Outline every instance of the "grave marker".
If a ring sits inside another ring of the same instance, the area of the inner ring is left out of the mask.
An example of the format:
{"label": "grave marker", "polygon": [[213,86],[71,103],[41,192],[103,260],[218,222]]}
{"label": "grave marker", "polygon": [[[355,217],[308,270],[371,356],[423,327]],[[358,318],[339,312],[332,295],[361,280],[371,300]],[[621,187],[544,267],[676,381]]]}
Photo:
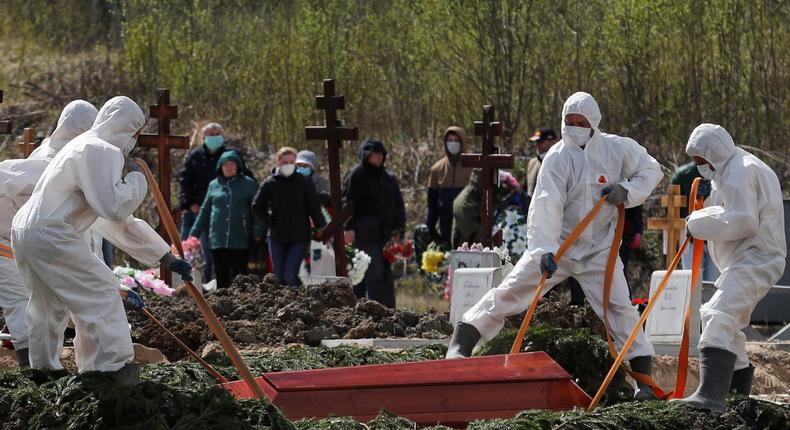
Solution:
{"label": "grave marker", "polygon": [[[652,313],[648,317],[646,325],[646,333],[653,344],[657,354],[664,355],[677,356],[683,335],[685,312],[689,303],[692,308],[691,313],[689,341],[689,355],[696,356],[701,331],[700,312],[702,292],[702,283],[700,279],[692,297],[690,297],[692,270],[675,270],[672,275],[663,293],[659,298]],[[659,284],[665,275],[667,271],[654,271],[651,278],[650,297],[652,298]]]}
{"label": "grave marker", "polygon": [[23,140],[19,143],[19,147],[22,153],[23,158],[28,158],[33,151],[38,147],[38,143],[36,141],[36,128],[24,128],[23,135]]}
{"label": "grave marker", "polygon": [[648,229],[659,230],[664,230],[664,243],[667,268],[677,253],[680,235],[685,231],[685,219],[680,217],[680,209],[687,206],[687,197],[680,194],[680,185],[669,185],[667,195],[661,197],[661,206],[667,208],[667,218],[648,218]]}
{"label": "grave marker", "polygon": [[332,236],[335,253],[335,259],[336,275],[341,276],[347,276],[344,233],[343,226],[352,214],[351,207],[342,207],[341,195],[340,152],[343,141],[351,141],[358,140],[359,133],[357,128],[340,127],[336,112],[345,108],[345,97],[335,95],[335,84],[333,79],[326,79],[323,81],[324,95],[315,96],[317,110],[325,110],[325,126],[308,126],[305,130],[307,140],[322,140],[326,141],[330,179],[330,189],[333,221],[323,229],[321,233],[322,238]]}
{"label": "grave marker", "polygon": [[481,231],[480,235],[481,243],[485,246],[499,245],[501,241],[501,231],[497,233],[496,237],[492,236],[495,181],[498,177],[497,173],[498,169],[512,168],[514,164],[514,157],[510,154],[498,154],[494,142],[495,138],[504,136],[504,126],[502,122],[494,121],[495,109],[493,105],[485,105],[483,111],[483,120],[474,122],[474,136],[482,136],[482,149],[480,154],[462,154],[461,163],[463,167],[481,168],[482,172],[481,185]]}

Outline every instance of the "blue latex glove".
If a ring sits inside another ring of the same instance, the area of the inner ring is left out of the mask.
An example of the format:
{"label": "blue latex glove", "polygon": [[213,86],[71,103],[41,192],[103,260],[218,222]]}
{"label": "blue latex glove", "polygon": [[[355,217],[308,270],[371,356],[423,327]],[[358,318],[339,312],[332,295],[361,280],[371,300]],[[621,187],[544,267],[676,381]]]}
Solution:
{"label": "blue latex glove", "polygon": [[127,158],[126,163],[126,167],[128,172],[138,172],[143,173],[143,171],[141,167],[134,161],[134,158]]}
{"label": "blue latex glove", "polygon": [[710,196],[712,189],[710,180],[706,179],[703,179],[700,183],[700,184],[697,191],[697,196],[703,198],[701,199],[705,199]]}
{"label": "blue latex glove", "polygon": [[169,252],[160,259],[160,263],[172,272],[179,274],[183,280],[188,281],[192,281],[193,279],[191,275],[192,266],[188,262],[173,255],[173,254]]}
{"label": "blue latex glove", "polygon": [[604,187],[601,191],[601,196],[607,196],[606,201],[616,206],[626,203],[628,192],[621,184],[615,184]]}
{"label": "blue latex glove", "polygon": [[141,296],[134,291],[129,289],[120,289],[119,292],[122,298],[125,308],[129,310],[140,310],[144,308],[144,302]]}
{"label": "blue latex glove", "polygon": [[541,274],[546,273],[546,278],[550,279],[557,270],[557,265],[554,260],[554,253],[546,253],[541,257],[540,266]]}

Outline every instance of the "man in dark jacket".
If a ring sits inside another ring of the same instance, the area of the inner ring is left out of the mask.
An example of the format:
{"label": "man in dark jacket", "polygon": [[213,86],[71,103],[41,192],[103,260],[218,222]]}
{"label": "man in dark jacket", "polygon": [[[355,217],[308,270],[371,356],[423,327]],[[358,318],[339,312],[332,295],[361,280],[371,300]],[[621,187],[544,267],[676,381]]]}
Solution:
{"label": "man in dark jacket", "polygon": [[[428,184],[427,199],[428,204],[425,222],[429,229],[432,241],[442,244],[446,247],[450,246],[452,235],[453,213],[453,202],[462,190],[469,184],[472,168],[461,166],[461,156],[464,151],[464,132],[462,128],[453,126],[448,128],[443,135],[442,144],[444,155],[441,159],[432,165]],[[439,230],[435,229],[438,221]]]}
{"label": "man in dark jacket", "polygon": [[383,248],[392,238],[401,239],[405,228],[405,206],[399,185],[396,179],[385,167],[387,152],[382,142],[367,138],[360,147],[360,163],[349,172],[344,181],[343,188],[343,200],[353,204],[353,215],[346,226],[346,243],[355,243],[356,247],[370,256],[372,260],[363,281],[353,288],[355,293],[359,298],[367,293],[367,297],[391,308],[395,307],[394,283],[389,262],[384,259]]}
{"label": "man in dark jacket", "polygon": [[285,147],[279,150],[276,156],[277,166],[272,175],[262,183],[253,201],[252,208],[253,212],[269,230],[269,248],[272,259],[274,272],[280,284],[297,286],[301,283],[298,276],[301,263],[306,255],[312,235],[311,220],[317,229],[324,228],[326,221],[322,213],[318,194],[311,179],[296,172],[296,149]]}

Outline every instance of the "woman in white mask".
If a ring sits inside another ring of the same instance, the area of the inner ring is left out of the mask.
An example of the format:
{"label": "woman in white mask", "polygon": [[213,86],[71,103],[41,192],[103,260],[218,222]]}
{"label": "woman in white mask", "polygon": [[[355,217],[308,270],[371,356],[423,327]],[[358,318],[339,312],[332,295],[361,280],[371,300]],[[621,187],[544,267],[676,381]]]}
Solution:
{"label": "woman in white mask", "polygon": [[[451,126],[445,132],[441,141],[444,156],[431,166],[427,190],[427,208],[425,221],[431,236],[431,240],[449,246],[452,238],[453,208],[453,201],[470,182],[472,168],[461,166],[461,155],[464,151],[464,130],[456,126]],[[437,231],[437,222],[439,226]]]}
{"label": "woman in white mask", "polygon": [[276,154],[276,167],[271,175],[261,185],[253,201],[253,212],[269,232],[269,249],[275,276],[281,285],[297,286],[301,284],[298,275],[302,261],[308,249],[311,238],[311,222],[318,229],[322,228],[326,223],[320,208],[320,199],[312,180],[306,176],[296,173],[297,150],[290,147],[283,147]]}

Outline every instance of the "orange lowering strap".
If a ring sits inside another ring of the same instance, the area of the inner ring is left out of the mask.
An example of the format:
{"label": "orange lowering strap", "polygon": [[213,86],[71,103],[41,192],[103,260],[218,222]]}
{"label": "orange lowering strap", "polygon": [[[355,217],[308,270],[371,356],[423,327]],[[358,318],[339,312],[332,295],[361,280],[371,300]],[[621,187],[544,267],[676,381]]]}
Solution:
{"label": "orange lowering strap", "polygon": [[12,248],[9,246],[4,244],[0,244],[0,257],[8,258],[13,260],[14,256]]}

